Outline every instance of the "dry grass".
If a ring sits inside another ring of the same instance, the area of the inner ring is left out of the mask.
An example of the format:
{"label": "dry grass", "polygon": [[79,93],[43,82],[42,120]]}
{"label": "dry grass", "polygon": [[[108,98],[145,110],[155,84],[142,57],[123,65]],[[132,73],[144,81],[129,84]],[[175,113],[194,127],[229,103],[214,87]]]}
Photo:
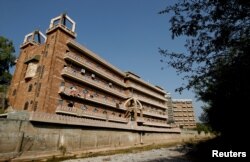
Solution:
{"label": "dry grass", "polygon": [[155,149],[166,148],[175,146],[180,145],[184,145],[191,146],[196,145],[199,141],[203,141],[208,139],[207,138],[204,138],[200,139],[191,139],[179,141],[175,141],[161,144],[157,143],[148,145],[140,145],[131,147],[123,148],[117,148],[113,150],[98,151],[79,153],[81,154],[74,154],[67,155],[67,152],[64,157],[54,157],[51,159],[46,160],[49,162],[56,162],[69,159],[87,158],[91,157],[104,156],[117,154],[121,154],[136,153],[150,150]]}

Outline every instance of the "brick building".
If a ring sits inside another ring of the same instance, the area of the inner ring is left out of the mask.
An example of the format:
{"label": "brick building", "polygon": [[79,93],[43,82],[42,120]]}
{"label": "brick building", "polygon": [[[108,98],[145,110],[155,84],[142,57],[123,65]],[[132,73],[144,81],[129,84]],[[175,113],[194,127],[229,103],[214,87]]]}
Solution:
{"label": "brick building", "polygon": [[16,111],[22,111],[31,112],[36,117],[30,117],[30,120],[35,120],[40,121],[39,113],[43,113],[43,118],[46,119],[49,115],[51,122],[59,122],[60,115],[78,118],[80,123],[83,119],[91,125],[95,120],[94,126],[103,126],[105,122],[108,127],[123,129],[153,130],[163,132],[172,129],[167,123],[168,119],[167,108],[170,101],[166,92],[161,87],[150,84],[141,79],[139,76],[131,72],[124,72],[115,67],[93,52],[77,42],[76,43],[75,22],[65,14],[52,19],[45,36],[41,31],[35,31],[25,36],[23,44],[20,47],[20,54],[17,62],[15,71],[8,94],[9,105]]}
{"label": "brick building", "polygon": [[24,41],[20,48],[20,54],[16,64],[16,68],[9,91],[8,98],[10,104],[14,110],[26,110],[30,112],[41,112],[53,114],[61,114],[86,118],[127,124],[129,121],[133,121],[139,125],[151,127],[166,128],[170,127],[167,123],[167,110],[166,101],[167,103],[166,93],[162,88],[150,84],[141,79],[139,76],[131,72],[124,72],[115,67],[93,52],[82,45],[76,42],[75,23],[71,18],[64,14],[52,19],[45,36],[41,31],[35,31],[25,36]]}
{"label": "brick building", "polygon": [[172,103],[173,107],[172,106],[173,111],[172,112],[173,120],[179,127],[184,128],[195,128],[196,126],[195,118],[193,109],[192,100],[188,99],[172,99]]}

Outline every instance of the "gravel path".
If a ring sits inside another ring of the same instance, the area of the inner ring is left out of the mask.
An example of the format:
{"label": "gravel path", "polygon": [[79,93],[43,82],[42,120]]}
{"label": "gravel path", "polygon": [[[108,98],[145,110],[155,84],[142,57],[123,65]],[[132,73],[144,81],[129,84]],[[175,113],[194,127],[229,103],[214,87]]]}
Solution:
{"label": "gravel path", "polygon": [[187,149],[185,149],[181,146],[175,146],[175,147],[156,149],[135,153],[121,154],[93,157],[89,158],[79,159],[66,160],[63,162],[192,162],[186,158],[185,155]]}

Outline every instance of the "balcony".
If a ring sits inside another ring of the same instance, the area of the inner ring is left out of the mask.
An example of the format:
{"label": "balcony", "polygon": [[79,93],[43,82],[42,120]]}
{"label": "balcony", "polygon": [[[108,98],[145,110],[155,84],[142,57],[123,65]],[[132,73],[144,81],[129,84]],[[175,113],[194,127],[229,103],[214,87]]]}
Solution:
{"label": "balcony", "polygon": [[137,117],[137,121],[138,123],[142,123],[143,125],[152,126],[159,127],[163,127],[170,128],[171,126],[167,124],[163,123],[148,121],[146,120],[142,117]]}
{"label": "balcony", "polygon": [[159,114],[147,111],[143,111],[143,114],[155,117],[166,119],[169,117],[166,115]]}
{"label": "balcony", "polygon": [[107,67],[112,70],[124,77],[125,76],[124,72],[123,72],[108,62],[106,61],[98,55],[88,49],[74,40],[70,39],[67,41],[67,45],[74,48],[75,49],[80,52],[83,53],[88,56],[92,58],[98,62],[99,62]]}
{"label": "balcony", "polygon": [[63,69],[61,73],[62,76],[65,76],[76,80],[90,85],[102,90],[104,90],[104,91],[112,94],[122,98],[127,98],[126,95],[107,86],[102,85],[90,78],[88,78],[80,73],[81,72],[77,72],[72,69],[68,67],[67,67]]}
{"label": "balcony", "polygon": [[[158,107],[162,109],[167,109],[167,107],[165,105],[161,104],[158,103],[153,100],[146,99],[141,97],[138,97],[139,100],[148,104]],[[134,97],[132,95],[129,97]]]}
{"label": "balcony", "polygon": [[31,112],[29,117],[29,121],[34,122],[54,123],[59,124],[75,125],[82,126],[94,127],[105,128],[121,129],[125,130],[142,131],[148,132],[146,131],[153,132],[163,132],[180,133],[180,129],[176,128],[161,128],[153,127],[141,126],[137,126],[135,127],[131,126],[131,123],[118,123],[114,122],[104,121],[97,119],[93,119],[81,117],[81,118],[73,116],[62,115],[45,113],[39,112]]}
{"label": "balcony", "polygon": [[144,123],[145,121],[143,117],[137,117],[137,122],[140,123]]}
{"label": "balcony", "polygon": [[139,91],[147,94],[155,98],[165,101],[166,101],[168,100],[164,97],[156,93],[150,91],[146,89],[140,87],[133,84],[128,84],[127,86],[135,89]]}
{"label": "balcony", "polygon": [[74,115],[72,116],[85,117],[90,118],[97,119],[105,121],[108,120],[106,121],[111,121],[123,123],[127,123],[128,121],[128,119],[127,118],[117,117],[112,115],[97,113],[85,110],[79,109],[81,108],[72,107],[62,106],[58,106],[56,110],[56,113],[61,114]]}
{"label": "balcony", "polygon": [[67,53],[66,53],[64,58],[65,60],[69,60],[74,62],[79,65],[83,66],[100,75],[106,79],[110,81],[114,82],[124,87],[126,87],[126,85],[123,81],[118,79],[111,75],[101,69],[99,69],[92,65],[82,58],[73,53],[69,52]]}
{"label": "balcony", "polygon": [[167,124],[163,123],[151,122],[144,122],[143,125],[151,126],[160,127],[170,128],[171,126]]}
{"label": "balcony", "polygon": [[59,92],[57,93],[62,94],[69,96],[78,98],[89,101],[97,103],[103,105],[115,108],[119,108],[118,109],[126,111],[127,109],[120,104],[119,104],[109,101],[105,100],[107,101],[100,100],[99,98],[95,97],[89,97],[92,95],[88,95],[78,92],[80,91],[69,89],[71,88],[67,88],[63,86],[61,88],[60,86]]}

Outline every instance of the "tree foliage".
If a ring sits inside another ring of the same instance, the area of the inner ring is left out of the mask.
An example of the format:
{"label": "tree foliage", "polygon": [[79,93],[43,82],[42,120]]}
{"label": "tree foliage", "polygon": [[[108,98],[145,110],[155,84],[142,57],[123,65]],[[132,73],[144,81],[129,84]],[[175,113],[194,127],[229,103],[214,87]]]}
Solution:
{"label": "tree foliage", "polygon": [[197,123],[196,128],[196,129],[198,132],[199,135],[201,132],[204,132],[205,134],[210,133],[212,133],[212,130],[210,126],[206,124],[202,123]]}
{"label": "tree foliage", "polygon": [[[230,1],[222,0],[179,0],[176,4],[169,6],[164,10],[158,13],[163,14],[173,12],[174,14],[170,20],[171,26],[172,38],[183,36],[187,36],[186,44],[185,45],[189,52],[188,54],[184,53],[178,53],[172,52],[162,49],[159,50],[162,55],[167,57],[167,59],[163,60],[176,69],[178,73],[188,73],[184,78],[189,79],[189,83],[184,87],[177,89],[181,91],[185,88],[190,88],[196,86],[202,89],[207,86],[202,85],[210,82],[212,78],[210,76],[214,69],[216,69],[216,62],[231,57],[237,57],[241,51],[249,46],[250,24],[250,2],[242,0],[228,0]],[[230,51],[238,49],[235,54]]]}
{"label": "tree foliage", "polygon": [[0,82],[3,83],[1,84],[10,82],[11,78],[11,75],[9,71],[11,66],[12,67],[15,63],[15,60],[16,58],[14,54],[15,50],[12,41],[11,41],[4,37],[0,36],[0,69]]}
{"label": "tree foliage", "polygon": [[183,36],[187,37],[185,46],[189,53],[180,53],[170,52],[161,48],[159,51],[163,57],[162,62],[165,62],[177,70],[178,73],[184,74],[184,78],[188,80],[188,84],[176,90],[181,91],[186,88],[194,88],[198,98],[208,103],[201,118],[211,125],[213,129],[225,135],[229,135],[233,128],[244,128],[246,121],[246,116],[244,112],[250,98],[249,92],[250,89],[248,76],[250,73],[250,56],[248,53],[250,45],[250,1],[238,0],[180,0],[173,5],[168,6],[159,14],[174,13],[170,20],[171,26],[172,38]]}

